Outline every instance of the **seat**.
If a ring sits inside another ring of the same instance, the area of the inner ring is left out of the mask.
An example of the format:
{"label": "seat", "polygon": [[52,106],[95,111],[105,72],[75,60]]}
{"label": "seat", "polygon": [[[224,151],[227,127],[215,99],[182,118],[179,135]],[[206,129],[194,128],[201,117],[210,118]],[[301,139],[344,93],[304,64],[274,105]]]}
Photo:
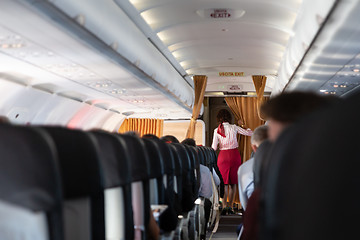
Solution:
{"label": "seat", "polygon": [[205,154],[206,155],[204,151],[204,148],[200,146],[197,147],[198,151],[198,156],[200,164],[204,165],[205,167],[206,165],[206,158]]}
{"label": "seat", "polygon": [[335,105],[306,117],[283,132],[274,145],[271,151],[262,198],[264,207],[262,211],[264,215],[261,222],[260,229],[261,239],[286,239],[290,240],[305,239],[311,240],[316,239],[360,239],[357,217],[360,213],[360,207],[358,199],[360,179],[358,170],[360,166],[360,153],[358,149],[358,138],[360,131],[355,121],[360,118],[360,93],[357,94]]}
{"label": "seat", "polygon": [[195,199],[198,197],[198,193],[200,185],[200,164],[197,153],[196,148],[188,145],[184,145],[189,155],[190,159],[191,166],[193,174],[192,173],[193,188],[193,195]]}
{"label": "seat", "polygon": [[150,195],[150,204],[165,204],[165,187],[163,183],[163,177],[165,173],[164,169],[164,165],[161,153],[157,143],[157,141],[161,140],[151,139],[143,139],[146,149],[148,155],[149,163],[149,175],[150,181],[149,179]]}
{"label": "seat", "polygon": [[180,215],[182,211],[181,205],[182,197],[182,172],[183,174],[182,167],[182,160],[180,159],[181,157],[174,146],[169,144],[170,149],[174,158],[175,169],[174,170],[174,185],[177,201],[178,201],[180,205],[178,210],[178,214]]}
{"label": "seat", "polygon": [[104,181],[101,169],[99,156],[99,151],[96,139],[93,135],[87,132],[59,127],[42,127],[51,137],[55,143],[57,149],[62,181],[64,196],[63,211],[64,217],[65,239],[72,240],[105,239],[105,222],[104,199]]}
{"label": "seat", "polygon": [[165,175],[164,176],[164,181],[166,189],[168,189],[171,191],[168,191],[169,195],[169,201],[173,203],[175,196],[175,187],[174,183],[175,169],[175,164],[173,155],[168,144],[160,140],[161,141],[157,141],[157,143],[161,153],[163,162]]}
{"label": "seat", "polygon": [[149,166],[150,164],[144,141],[138,137],[125,134],[115,134],[119,138],[123,140],[126,145],[126,149],[131,159],[131,179],[132,183],[131,186],[132,198],[133,216],[135,233],[135,239],[145,239],[148,225],[150,217],[150,194],[149,190],[150,168]]}
{"label": "seat", "polygon": [[[182,196],[181,203],[182,213],[181,224],[180,228],[181,233],[176,235],[181,236],[181,239],[187,240],[190,239],[194,239],[196,235],[196,226],[194,216],[191,216],[191,211],[193,211],[195,204],[196,197],[195,197],[193,192],[194,178],[194,170],[191,163],[189,152],[185,145],[178,143],[172,143],[171,146],[175,151],[182,165]],[[192,220],[189,219],[192,217]]]}
{"label": "seat", "polygon": [[174,143],[170,146],[175,150],[176,154],[181,162],[182,166],[182,191],[182,196],[181,200],[182,204],[181,203],[182,213],[186,213],[192,210],[196,199],[193,194],[193,172],[191,166],[190,158],[184,144]]}
{"label": "seat", "polygon": [[160,153],[161,154],[165,172],[164,177],[164,181],[166,197],[165,202],[168,206],[168,209],[161,215],[159,220],[160,226],[166,233],[166,238],[172,238],[175,233],[174,231],[177,227],[178,223],[178,216],[181,212],[181,205],[178,201],[176,194],[176,187],[177,187],[175,171],[175,158],[171,149],[170,150],[170,145],[160,140],[156,140],[157,145]]}
{"label": "seat", "polygon": [[126,144],[123,139],[119,138],[115,135],[104,131],[97,130],[89,132],[96,137],[98,144],[99,154],[102,172],[104,177],[105,225],[106,235],[106,239],[134,239],[134,230],[131,191],[131,171],[130,167],[131,159],[126,148]]}
{"label": "seat", "polygon": [[0,164],[0,235],[2,240],[64,240],[63,231],[61,207],[62,196],[61,183],[57,161],[56,150],[52,140],[43,130],[26,127],[20,127],[4,124],[0,124],[0,151],[1,153]]}
{"label": "seat", "polygon": [[188,236],[190,236],[190,240],[194,239],[192,238],[198,239],[200,236],[202,227],[201,227],[204,221],[203,220],[201,212],[200,204],[202,204],[202,200],[197,198],[199,197],[199,190],[201,182],[200,168],[200,164],[196,147],[191,146],[187,145],[184,145],[188,152],[190,159],[193,176],[192,175],[193,181],[193,194],[194,198],[199,200],[195,201],[199,204],[195,204],[195,206],[193,210],[189,213],[190,215],[190,226],[192,226],[194,222],[195,226],[195,238],[192,234]]}

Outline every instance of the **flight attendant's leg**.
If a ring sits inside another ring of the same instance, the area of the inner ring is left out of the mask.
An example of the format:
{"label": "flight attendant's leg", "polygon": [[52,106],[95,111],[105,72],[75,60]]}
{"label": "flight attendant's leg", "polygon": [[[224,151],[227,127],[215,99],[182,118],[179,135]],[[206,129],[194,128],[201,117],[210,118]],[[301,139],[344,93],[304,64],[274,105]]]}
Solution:
{"label": "flight attendant's leg", "polygon": [[233,203],[234,203],[235,196],[237,185],[238,184],[233,184],[229,185],[229,203],[231,208],[233,207]]}

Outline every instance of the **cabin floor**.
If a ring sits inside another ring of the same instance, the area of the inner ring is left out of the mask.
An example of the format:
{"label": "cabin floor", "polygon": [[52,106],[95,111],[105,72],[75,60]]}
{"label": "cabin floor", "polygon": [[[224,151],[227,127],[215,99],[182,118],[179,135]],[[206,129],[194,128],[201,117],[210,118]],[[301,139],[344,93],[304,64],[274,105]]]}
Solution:
{"label": "cabin floor", "polygon": [[234,215],[227,215],[221,216],[218,229],[216,233],[212,234],[212,232],[211,231],[207,233],[206,239],[210,239],[208,240],[214,239],[233,240],[237,240],[237,235],[236,231],[238,227],[242,221],[242,216],[237,214],[232,214]]}

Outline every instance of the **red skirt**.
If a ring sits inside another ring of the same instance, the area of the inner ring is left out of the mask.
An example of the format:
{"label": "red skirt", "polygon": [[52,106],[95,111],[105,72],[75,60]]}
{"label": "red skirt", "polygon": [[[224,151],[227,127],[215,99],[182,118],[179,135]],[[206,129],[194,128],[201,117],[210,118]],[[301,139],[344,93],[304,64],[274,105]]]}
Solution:
{"label": "red skirt", "polygon": [[218,156],[218,161],[217,163],[223,179],[225,185],[226,184],[238,184],[238,180],[237,173],[238,169],[241,164],[241,157],[239,152],[238,149],[230,149],[228,150],[220,150],[220,152]]}

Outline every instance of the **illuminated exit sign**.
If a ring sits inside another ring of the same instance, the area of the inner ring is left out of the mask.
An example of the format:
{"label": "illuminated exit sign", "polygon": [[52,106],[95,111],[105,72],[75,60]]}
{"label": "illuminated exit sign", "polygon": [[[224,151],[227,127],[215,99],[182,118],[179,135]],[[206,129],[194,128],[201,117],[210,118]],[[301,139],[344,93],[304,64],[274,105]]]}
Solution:
{"label": "illuminated exit sign", "polygon": [[221,21],[225,19],[227,20],[231,20],[236,19],[242,17],[245,13],[245,11],[241,9],[231,9],[221,8],[217,8],[215,9],[201,9],[196,11],[196,12],[200,17],[213,19],[215,20],[219,20]]}
{"label": "illuminated exit sign", "polygon": [[235,77],[244,76],[244,72],[219,72],[219,76],[222,77]]}
{"label": "illuminated exit sign", "polygon": [[212,12],[210,12],[210,17],[213,18],[231,18],[232,16],[232,11],[229,9],[212,9]]}

